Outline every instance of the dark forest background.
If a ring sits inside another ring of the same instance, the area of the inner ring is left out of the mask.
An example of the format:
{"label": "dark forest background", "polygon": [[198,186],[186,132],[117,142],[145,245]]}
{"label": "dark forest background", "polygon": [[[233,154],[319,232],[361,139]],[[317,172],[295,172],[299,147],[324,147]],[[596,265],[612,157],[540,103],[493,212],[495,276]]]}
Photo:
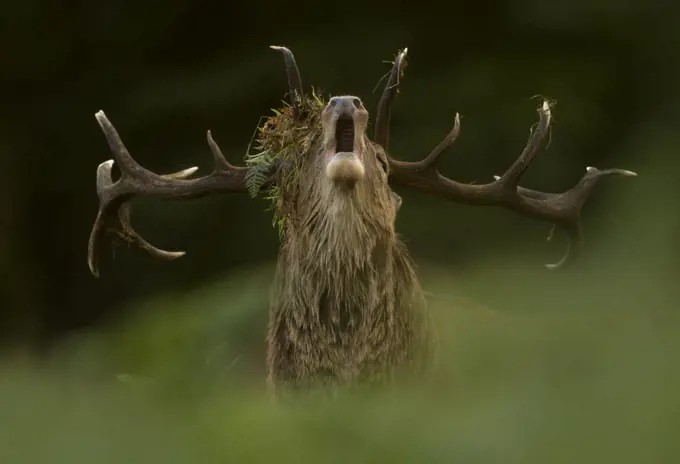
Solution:
{"label": "dark forest background", "polygon": [[[556,2],[491,0],[440,4],[424,2],[341,4],[260,2],[253,4],[206,0],[153,2],[116,1],[59,3],[40,0],[6,3],[0,16],[0,84],[4,90],[0,115],[0,152],[4,161],[0,174],[0,236],[4,245],[0,253],[2,338],[47,346],[70,331],[102,323],[112,314],[120,314],[128,301],[182,288],[188,290],[241,267],[274,262],[278,241],[265,201],[239,197],[216,197],[181,204],[139,200],[133,210],[134,225],[150,240],[161,247],[187,250],[185,258],[167,264],[118,246],[104,256],[101,279],[90,276],[86,263],[87,238],[96,213],[95,168],[111,155],[93,114],[103,108],[140,164],[163,173],[197,164],[205,173],[211,166],[204,132],[210,128],[230,160],[241,161],[259,118],[280,105],[287,87],[281,57],[267,46],[281,43],[294,50],[306,86],[313,85],[329,93],[355,93],[374,109],[382,87],[375,88],[398,49],[409,46],[409,64],[393,117],[393,156],[409,160],[424,156],[449,131],[456,110],[463,115],[462,136],[445,158],[443,171],[461,181],[485,181],[508,166],[521,150],[536,119],[537,93],[557,101],[551,145],[531,168],[523,184],[556,192],[570,187],[588,166],[626,168],[640,172],[637,180],[606,179],[584,211],[588,248],[580,269],[610,260],[633,272],[654,253],[677,258],[677,248],[649,248],[677,232],[678,107],[680,102],[678,8],[673,2],[593,1]],[[472,208],[401,191],[405,199],[398,226],[419,263],[435,262],[460,273],[491,256],[507,263],[507,251],[524,250],[512,259],[536,266],[557,258],[565,243],[547,244],[543,241],[549,226],[494,208]],[[662,277],[672,283],[675,279],[665,271]]]}
{"label": "dark forest background", "polygon": [[[4,354],[0,374],[0,463],[193,462],[406,462],[579,462],[656,463],[677,462],[680,425],[680,318],[680,208],[680,5],[669,0],[492,0],[433,2],[236,2],[209,0],[70,2],[23,0],[3,3],[0,15],[0,342]],[[419,267],[442,339],[443,367],[424,396],[384,394],[350,406],[270,411],[262,399],[268,296],[279,240],[266,200],[226,195],[182,203],[140,199],[133,203],[133,225],[147,240],[162,248],[188,252],[174,262],[159,261],[122,245],[105,248],[98,280],[87,270],[87,241],[97,210],[95,170],[111,153],[93,114],[103,108],[140,164],[163,174],[196,165],[206,174],[212,165],[205,136],[209,128],[231,162],[241,162],[259,119],[282,105],[287,86],[282,57],[268,46],[285,44],[295,53],[305,87],[314,86],[329,94],[355,94],[375,110],[382,87],[379,83],[398,49],[409,47],[408,64],[393,114],[391,156],[408,161],[423,157],[450,131],[456,111],[462,114],[462,134],[443,158],[441,170],[456,180],[484,182],[501,173],[520,153],[537,118],[538,94],[555,101],[550,142],[521,181],[524,186],[557,192],[570,188],[590,166],[636,170],[637,178],[609,178],[602,181],[582,213],[587,242],[582,258],[570,269],[550,273],[542,264],[556,261],[565,249],[565,236],[546,242],[550,225],[497,208],[460,205],[397,188],[404,201],[396,224]]]}

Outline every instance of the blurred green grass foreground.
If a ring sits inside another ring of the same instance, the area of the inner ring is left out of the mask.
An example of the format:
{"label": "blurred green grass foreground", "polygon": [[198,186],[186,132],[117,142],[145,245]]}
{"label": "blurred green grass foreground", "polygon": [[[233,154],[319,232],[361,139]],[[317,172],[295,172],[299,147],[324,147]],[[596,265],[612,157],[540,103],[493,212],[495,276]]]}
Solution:
{"label": "blurred green grass foreground", "polygon": [[[601,281],[594,284],[592,275],[545,277],[545,271],[471,270],[458,277],[431,267],[423,270],[423,278],[440,333],[441,357],[438,371],[420,387],[351,395],[330,403],[312,399],[276,406],[264,395],[267,292],[272,270],[268,267],[243,271],[188,294],[170,295],[138,305],[133,315],[104,331],[84,333],[71,339],[45,366],[14,360],[0,371],[0,464],[79,463],[372,462],[663,463],[678,462],[680,426],[680,375],[673,354],[679,352],[680,334],[674,313],[655,300],[641,310],[641,301],[623,300]],[[560,301],[558,289],[567,278],[573,287],[579,279],[608,294],[600,298],[597,291]],[[520,273],[531,283],[524,287],[503,287],[503,276]],[[510,298],[517,305],[533,302],[535,308],[501,303]]]}

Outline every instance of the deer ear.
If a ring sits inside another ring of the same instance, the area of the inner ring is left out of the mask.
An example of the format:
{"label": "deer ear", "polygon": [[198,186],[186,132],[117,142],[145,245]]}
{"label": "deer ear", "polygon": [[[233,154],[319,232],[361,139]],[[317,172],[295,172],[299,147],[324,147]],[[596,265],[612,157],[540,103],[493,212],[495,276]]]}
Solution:
{"label": "deer ear", "polygon": [[397,194],[393,191],[391,193],[393,200],[395,204],[395,211],[398,212],[402,204],[402,198]]}
{"label": "deer ear", "polygon": [[388,165],[386,160],[381,157],[378,157],[378,161],[381,167],[386,174],[389,174],[389,170]]}
{"label": "deer ear", "polygon": [[387,156],[385,154],[382,150],[376,150],[376,156],[377,160],[380,165],[380,166],[387,176],[389,176],[389,165],[387,160]]}

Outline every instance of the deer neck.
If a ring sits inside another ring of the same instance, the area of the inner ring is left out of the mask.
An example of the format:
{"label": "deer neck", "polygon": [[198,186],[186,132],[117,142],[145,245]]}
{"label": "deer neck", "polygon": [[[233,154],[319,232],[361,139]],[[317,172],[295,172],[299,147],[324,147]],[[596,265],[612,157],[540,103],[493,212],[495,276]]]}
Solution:
{"label": "deer neck", "polygon": [[346,189],[336,187],[324,192],[317,197],[316,203],[309,211],[304,222],[300,228],[298,238],[303,246],[299,247],[300,259],[311,267],[319,267],[334,275],[347,274],[354,275],[371,271],[384,272],[384,267],[389,265],[388,258],[397,241],[394,229],[394,217],[388,208],[393,206],[389,201],[379,202],[379,195],[357,189]]}

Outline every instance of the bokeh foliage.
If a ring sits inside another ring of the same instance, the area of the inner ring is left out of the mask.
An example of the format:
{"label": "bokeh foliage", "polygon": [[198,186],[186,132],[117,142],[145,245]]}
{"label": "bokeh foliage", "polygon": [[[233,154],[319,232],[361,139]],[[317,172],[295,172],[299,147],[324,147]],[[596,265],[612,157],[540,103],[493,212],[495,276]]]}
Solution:
{"label": "bokeh foliage", "polygon": [[[644,303],[630,299],[626,292],[614,293],[603,303],[598,286],[554,306],[555,289],[532,270],[516,266],[505,271],[542,284],[524,296],[522,290],[503,288],[504,276],[486,269],[468,280],[433,267],[425,280],[442,347],[438,369],[417,388],[355,393],[328,403],[315,398],[275,405],[263,393],[262,333],[266,322],[261,309],[267,298],[261,290],[271,276],[270,265],[230,275],[188,294],[178,293],[137,305],[131,319],[98,332],[81,334],[53,355],[48,366],[16,361],[3,367],[0,386],[1,463],[65,462],[301,462],[515,462],[520,463],[565,462],[675,462],[680,454],[676,439],[680,426],[680,376],[676,366],[680,343],[677,312],[658,298],[651,297]],[[486,295],[525,301],[525,308],[503,312],[478,303],[472,297],[479,277],[496,284]],[[617,274],[617,286],[641,285],[639,277]],[[575,276],[570,283],[584,289],[589,276]]]}
{"label": "bokeh foliage", "polygon": [[[198,1],[71,3],[30,0],[6,3],[0,15],[0,83],[4,89],[0,114],[0,273],[0,332],[6,352],[0,372],[0,463],[215,462],[565,462],[665,463],[678,461],[680,321],[678,315],[680,265],[678,196],[680,96],[678,5],[664,1],[508,1],[370,3],[355,12],[346,4]],[[374,89],[399,47],[409,46],[409,63],[393,115],[392,156],[412,160],[425,155],[450,129],[455,111],[463,114],[461,136],[443,161],[442,170],[461,181],[489,180],[517,157],[536,118],[534,94],[557,100],[550,145],[526,174],[523,185],[558,191],[573,185],[587,165],[637,170],[639,178],[603,181],[583,213],[588,246],[577,267],[553,274],[540,266],[562,253],[564,237],[545,243],[549,226],[497,209],[456,205],[405,191],[397,225],[419,265],[442,342],[441,369],[419,389],[343,398],[335,405],[308,402],[275,409],[263,395],[268,289],[278,242],[267,201],[240,197],[208,198],[190,203],[134,202],[133,219],[137,229],[159,247],[186,249],[188,255],[172,263],[155,261],[119,246],[108,255],[98,280],[87,273],[86,242],[96,211],[94,171],[110,154],[93,114],[103,108],[138,161],[152,169],[169,173],[195,164],[204,172],[211,168],[204,132],[209,128],[231,161],[242,160],[257,122],[280,105],[286,86],[282,60],[270,44],[285,44],[295,52],[305,85],[333,94],[354,93],[374,108],[380,95]]]}

